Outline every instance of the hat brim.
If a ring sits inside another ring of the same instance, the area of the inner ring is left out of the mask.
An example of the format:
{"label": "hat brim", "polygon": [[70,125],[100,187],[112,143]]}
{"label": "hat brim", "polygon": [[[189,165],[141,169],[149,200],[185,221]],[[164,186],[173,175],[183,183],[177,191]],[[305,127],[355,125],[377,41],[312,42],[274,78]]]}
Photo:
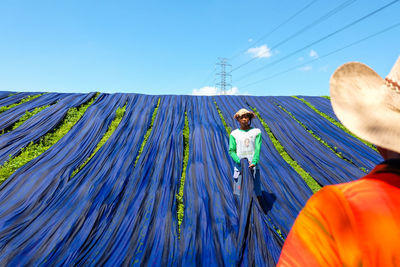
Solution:
{"label": "hat brim", "polygon": [[345,64],[338,68],[332,76],[330,82],[330,93],[332,105],[335,113],[344,126],[361,138],[374,144],[400,153],[400,127],[398,126],[400,121],[400,111],[398,106],[392,104],[400,100],[400,96],[396,92],[385,85],[384,79],[379,76],[375,71],[366,65],[358,62],[351,62]]}

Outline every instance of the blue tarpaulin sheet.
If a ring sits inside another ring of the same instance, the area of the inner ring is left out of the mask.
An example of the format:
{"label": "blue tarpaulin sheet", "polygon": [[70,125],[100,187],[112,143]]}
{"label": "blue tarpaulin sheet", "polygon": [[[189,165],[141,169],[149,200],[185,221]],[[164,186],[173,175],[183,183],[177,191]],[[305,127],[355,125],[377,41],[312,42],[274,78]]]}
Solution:
{"label": "blue tarpaulin sheet", "polygon": [[5,106],[7,106],[18,103],[19,102],[25,98],[27,98],[27,97],[39,94],[40,93],[29,93],[23,92],[25,93],[18,93],[14,95],[0,99],[0,107]]}
{"label": "blue tarpaulin sheet", "polygon": [[372,170],[377,164],[383,160],[379,153],[373,150],[354,137],[343,131],[333,124],[328,122],[326,119],[316,113],[304,103],[294,98],[288,97],[274,97],[270,100],[282,106],[291,113],[310,130],[338,152],[345,158],[350,161],[359,168],[364,168],[368,171]]}
{"label": "blue tarpaulin sheet", "polygon": [[[240,108],[256,107],[262,118],[290,155],[322,185],[352,180],[364,174],[357,167],[339,158],[316,140],[294,120],[274,104],[274,100],[285,106],[312,129],[325,122],[315,113],[306,113],[313,118],[302,117],[302,112],[310,111],[288,98],[271,98],[240,96],[155,96],[132,94],[100,94],[69,132],[45,152],[20,168],[0,186],[0,265],[5,266],[40,265],[63,266],[195,266],[274,266],[278,260],[283,241],[298,213],[312,193],[305,182],[279,154],[259,120],[253,120],[253,126],[261,129],[263,138],[259,165],[263,196],[258,198],[254,192],[253,177],[246,165],[246,159],[242,160],[242,190],[240,199],[234,199],[232,184],[233,162],[228,153],[228,136],[213,101],[216,101],[228,125],[233,129],[239,126],[232,116]],[[16,129],[0,136],[0,158],[4,161],[8,153],[15,155],[30,142],[36,142],[39,138],[57,127],[69,108],[81,105],[92,98],[93,94],[47,94],[6,111],[7,118],[1,114],[2,123],[8,127],[27,110],[50,104],[51,106],[32,117]],[[183,166],[183,132],[186,111],[189,124],[189,156],[184,187],[184,218],[178,234],[178,228],[176,195],[179,189]],[[115,110],[126,105],[125,115],[112,135],[76,175],[71,177],[73,171],[80,167],[93,152],[115,116]],[[330,142],[342,142],[343,147],[364,153],[359,142],[352,138],[343,139],[342,133],[335,135],[330,126],[322,125],[320,134]],[[161,102],[150,133],[139,158],[139,151],[151,122],[151,118],[159,98]],[[18,102],[30,94],[24,93],[10,96],[0,98],[2,106]],[[366,164],[361,158],[359,164]],[[335,140],[336,136],[343,140]]]}
{"label": "blue tarpaulin sheet", "polygon": [[272,132],[284,147],[289,155],[321,185],[327,185],[354,180],[365,175],[358,167],[340,158],[326,146],[321,143],[300,125],[289,115],[274,104],[265,97],[245,97],[250,106],[256,107],[263,119],[269,126]]}
{"label": "blue tarpaulin sheet", "polygon": [[331,105],[331,103],[329,99],[323,97],[313,96],[299,96],[297,97],[302,98],[311,104],[318,110],[323,113],[324,113],[335,120],[339,122],[339,120],[336,116]]}
{"label": "blue tarpaulin sheet", "polygon": [[56,104],[45,109],[36,115],[31,117],[20,126],[14,130],[0,136],[0,165],[4,163],[10,156],[14,157],[19,154],[22,148],[26,147],[29,143],[38,141],[41,137],[55,128],[60,123],[67,113],[69,108],[79,106],[91,99],[94,94],[75,94],[71,95],[67,95]]}
{"label": "blue tarpaulin sheet", "polygon": [[[281,156],[273,144],[263,126],[258,119],[252,120],[252,126],[260,129],[262,133],[262,142],[259,165],[260,171],[260,175],[263,187],[262,192],[267,204],[265,208],[271,210],[269,215],[282,232],[286,236],[298,213],[304,205],[306,201],[312,194],[311,190],[300,176]],[[217,103],[221,110],[229,126],[233,129],[239,127],[239,123],[233,119],[233,115],[241,108],[249,108],[244,98],[236,96],[222,96],[215,98]]]}

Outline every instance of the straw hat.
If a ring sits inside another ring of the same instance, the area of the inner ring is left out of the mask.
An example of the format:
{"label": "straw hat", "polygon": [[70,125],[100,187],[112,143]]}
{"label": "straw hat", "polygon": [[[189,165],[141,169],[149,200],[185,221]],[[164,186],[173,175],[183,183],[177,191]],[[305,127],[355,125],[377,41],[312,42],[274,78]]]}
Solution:
{"label": "straw hat", "polygon": [[243,108],[241,109],[234,115],[234,119],[239,120],[237,119],[246,114],[250,115],[251,120],[252,119],[256,117],[254,113],[255,112],[250,111],[246,109]]}
{"label": "straw hat", "polygon": [[335,113],[344,126],[361,138],[381,147],[400,153],[400,56],[385,80],[382,78],[373,70],[364,64],[356,62],[347,63],[338,68],[332,76],[330,82],[330,92],[332,105]]}

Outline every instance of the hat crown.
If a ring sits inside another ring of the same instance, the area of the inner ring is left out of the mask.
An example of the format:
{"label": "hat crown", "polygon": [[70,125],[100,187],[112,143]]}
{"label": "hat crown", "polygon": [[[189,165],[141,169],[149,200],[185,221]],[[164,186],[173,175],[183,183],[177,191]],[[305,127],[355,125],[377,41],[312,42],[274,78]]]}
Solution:
{"label": "hat crown", "polygon": [[246,109],[243,108],[239,110],[234,116],[235,119],[237,119],[243,115],[248,114],[252,117],[250,118],[255,118],[255,116],[254,112],[250,111]]}
{"label": "hat crown", "polygon": [[237,114],[241,114],[252,113],[248,110],[243,108],[241,109],[237,112]]}

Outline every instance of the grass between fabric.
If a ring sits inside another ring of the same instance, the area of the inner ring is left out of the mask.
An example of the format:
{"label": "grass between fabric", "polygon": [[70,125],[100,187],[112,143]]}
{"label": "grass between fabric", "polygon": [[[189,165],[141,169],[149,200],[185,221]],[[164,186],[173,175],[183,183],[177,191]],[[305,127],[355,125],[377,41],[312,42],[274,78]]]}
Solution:
{"label": "grass between fabric", "polygon": [[232,130],[231,127],[230,127],[227,125],[222,113],[217,104],[215,100],[215,98],[213,101],[215,105],[220,117],[223,124],[228,134],[228,136],[229,136]]}
{"label": "grass between fabric", "polygon": [[[337,147],[333,147],[331,146],[319,136],[317,135],[310,129],[304,124],[300,121],[290,112],[280,105],[276,103],[273,103],[276,105],[290,116],[308,132],[317,140],[329,149],[334,153],[340,158],[356,166],[352,160],[345,157],[341,152],[337,151]],[[361,167],[358,167],[360,170],[366,173],[367,172],[365,168]]]}
{"label": "grass between fabric", "polygon": [[135,161],[134,165],[136,168],[136,165],[142,153],[144,147],[147,142],[148,139],[152,130],[153,125],[155,118],[156,117],[160,102],[161,99],[159,97],[157,104],[157,105],[154,110],[152,115],[151,122],[144,136],[144,138],[137,156]]}
{"label": "grass between fabric", "polygon": [[103,136],[99,143],[97,145],[95,149],[92,153],[85,161],[82,165],[73,172],[70,178],[73,178],[90,160],[112,135],[120,123],[125,113],[126,109],[126,103],[124,106],[117,109],[116,111],[116,115],[114,119],[110,124],[107,131]]}
{"label": "grass between fabric", "polygon": [[189,156],[189,137],[190,133],[189,124],[187,116],[187,112],[185,112],[185,120],[183,132],[184,149],[184,154],[182,172],[178,194],[176,194],[177,208],[178,230],[178,234],[180,237],[180,226],[182,222],[184,215],[184,206],[183,201],[184,187],[186,176],[186,172]]}
{"label": "grass between fabric", "polygon": [[62,138],[79,120],[83,115],[87,109],[94,101],[98,97],[99,93],[97,93],[91,100],[77,108],[70,108],[67,113],[65,117],[58,127],[54,129],[39,139],[39,141],[35,143],[31,142],[28,146],[22,149],[20,154],[14,158],[10,157],[0,168],[0,184],[13,174],[16,170],[43,153],[47,150]]}
{"label": "grass between fabric", "polygon": [[259,119],[267,133],[277,151],[288,164],[300,175],[314,193],[320,190],[321,186],[314,180],[310,174],[303,169],[302,168],[286,151],[282,145],[277,139],[272,132],[269,127],[258,112],[256,108],[250,107],[256,114],[258,119]]}
{"label": "grass between fabric", "polygon": [[[296,96],[291,96],[294,98],[300,101],[301,101],[309,107],[318,114],[323,117],[336,126],[352,136],[356,138],[372,149],[378,152],[375,146],[372,144],[362,139],[355,135],[346,128],[339,122],[332,118],[328,115],[324,113],[319,110],[314,106],[310,103],[304,99]],[[323,97],[329,99],[330,101],[330,97]]]}
{"label": "grass between fabric", "polygon": [[33,95],[34,96],[29,96],[23,99],[17,103],[12,104],[7,106],[4,106],[0,107],[0,113],[4,112],[12,108],[27,102],[39,97],[40,95],[41,97],[44,93],[43,94]]}

